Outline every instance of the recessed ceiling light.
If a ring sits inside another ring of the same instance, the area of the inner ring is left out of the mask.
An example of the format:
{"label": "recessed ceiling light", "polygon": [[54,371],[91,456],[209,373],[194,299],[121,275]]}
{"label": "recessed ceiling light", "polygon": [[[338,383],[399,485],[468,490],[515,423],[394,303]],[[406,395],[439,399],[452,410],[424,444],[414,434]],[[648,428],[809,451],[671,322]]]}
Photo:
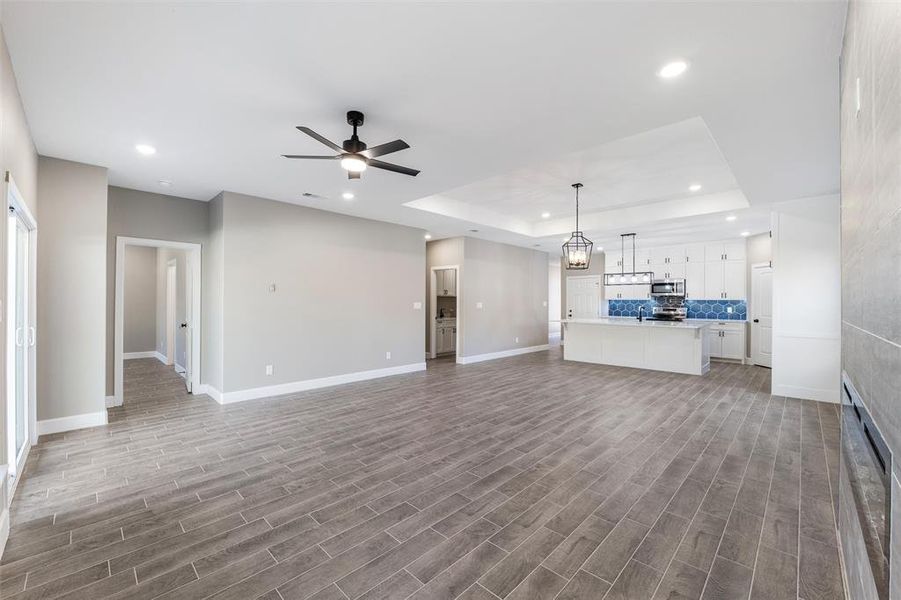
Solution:
{"label": "recessed ceiling light", "polygon": [[746,237],[750,236],[750,232],[748,231],[742,231],[740,235],[744,237]]}
{"label": "recessed ceiling light", "polygon": [[172,183],[171,181],[167,180],[159,180],[159,185],[163,187],[171,187]]}
{"label": "recessed ceiling light", "polygon": [[343,192],[342,195],[343,199],[347,200],[351,200],[355,197],[353,193],[351,192]]}
{"label": "recessed ceiling light", "polygon": [[687,62],[681,60],[677,60],[666,64],[658,72],[658,76],[662,78],[668,79],[677,77],[683,74],[687,70],[688,66]]}
{"label": "recessed ceiling light", "polygon": [[543,212],[542,214],[541,212],[541,217],[545,219],[549,218],[551,216],[549,212]]}
{"label": "recessed ceiling light", "polygon": [[424,236],[424,239],[428,240],[432,239],[432,235],[428,233],[427,232]]}
{"label": "recessed ceiling light", "polygon": [[734,215],[730,215],[726,217],[726,221],[732,222],[736,220],[738,218]]}
{"label": "recessed ceiling light", "polygon": [[152,146],[145,144],[137,144],[134,149],[139,153],[145,156],[149,156],[156,153],[156,149]]}
{"label": "recessed ceiling light", "polygon": [[696,192],[702,189],[702,188],[701,184],[695,183],[696,184],[691,184],[689,187],[689,191],[694,192]]}
{"label": "recessed ceiling light", "polygon": [[562,241],[566,242],[569,241],[570,238],[568,237],[564,237],[563,239],[562,237]]}

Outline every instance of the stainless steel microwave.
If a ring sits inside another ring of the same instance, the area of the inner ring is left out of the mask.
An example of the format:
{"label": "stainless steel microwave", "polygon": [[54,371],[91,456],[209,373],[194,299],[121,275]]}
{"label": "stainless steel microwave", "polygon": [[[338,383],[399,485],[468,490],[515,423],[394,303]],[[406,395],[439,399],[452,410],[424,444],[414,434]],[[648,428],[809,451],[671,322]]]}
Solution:
{"label": "stainless steel microwave", "polygon": [[685,279],[672,279],[670,280],[656,280],[651,283],[651,297],[685,297]]}

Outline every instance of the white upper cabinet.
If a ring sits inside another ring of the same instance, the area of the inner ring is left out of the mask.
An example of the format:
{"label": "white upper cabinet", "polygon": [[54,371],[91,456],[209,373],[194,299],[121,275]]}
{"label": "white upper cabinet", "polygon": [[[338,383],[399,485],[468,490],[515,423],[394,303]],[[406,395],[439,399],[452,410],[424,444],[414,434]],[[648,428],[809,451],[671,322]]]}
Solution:
{"label": "white upper cabinet", "polygon": [[734,260],[730,259],[723,264],[724,273],[723,298],[737,300],[747,298],[746,290],[747,286],[747,271],[745,262],[742,260]]}
{"label": "white upper cabinet", "polygon": [[436,291],[438,296],[456,296],[456,269],[442,269],[436,271]]}
{"label": "white upper cabinet", "polygon": [[743,241],[709,243],[705,245],[705,258],[707,262],[720,261],[743,261],[746,257],[746,243]]}
{"label": "white upper cabinet", "polygon": [[702,262],[688,262],[685,266],[686,292],[687,299],[705,299],[705,269],[706,263]]}
{"label": "white upper cabinet", "polygon": [[685,257],[687,263],[702,263],[706,261],[705,254],[705,244],[692,244],[685,247]]}
{"label": "white upper cabinet", "polygon": [[702,299],[719,299],[723,298],[724,284],[724,273],[723,262],[719,261],[715,262],[711,261],[704,264],[704,293]]}
{"label": "white upper cabinet", "polygon": [[657,265],[667,265],[680,264],[685,262],[686,250],[684,246],[667,246],[663,247],[650,249],[650,264]]}

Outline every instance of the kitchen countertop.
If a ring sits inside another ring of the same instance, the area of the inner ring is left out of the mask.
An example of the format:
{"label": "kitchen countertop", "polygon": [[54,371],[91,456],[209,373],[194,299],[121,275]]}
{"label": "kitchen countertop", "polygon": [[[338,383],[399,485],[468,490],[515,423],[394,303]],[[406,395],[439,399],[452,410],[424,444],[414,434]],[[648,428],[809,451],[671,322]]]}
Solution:
{"label": "kitchen countertop", "polygon": [[597,318],[565,319],[563,323],[606,325],[633,327],[663,328],[700,329],[711,326],[716,321],[708,320],[663,321],[650,321],[646,320],[639,322],[635,317],[607,317],[603,318]]}

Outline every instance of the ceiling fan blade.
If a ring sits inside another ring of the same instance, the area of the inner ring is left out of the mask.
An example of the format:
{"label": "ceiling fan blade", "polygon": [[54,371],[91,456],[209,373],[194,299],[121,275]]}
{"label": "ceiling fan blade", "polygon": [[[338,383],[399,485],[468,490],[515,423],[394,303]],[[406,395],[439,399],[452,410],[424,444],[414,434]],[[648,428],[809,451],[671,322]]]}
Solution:
{"label": "ceiling fan blade", "polygon": [[307,127],[303,126],[296,126],[297,129],[313,138],[331,148],[339,152],[344,152],[344,149],[340,146],[322,136],[311,129]]}
{"label": "ceiling fan blade", "polygon": [[311,155],[282,155],[283,157],[293,159],[323,159],[334,160],[340,157],[338,156]]}
{"label": "ceiling fan blade", "polygon": [[391,171],[407,175],[414,176],[418,175],[421,171],[385,162],[378,160],[372,159],[368,161],[369,166],[372,167]]}
{"label": "ceiling fan blade", "polygon": [[361,177],[361,173],[359,172],[354,172],[348,171],[348,179],[351,180],[360,179]]}
{"label": "ceiling fan blade", "polygon": [[393,141],[368,148],[360,153],[370,158],[373,158],[395,152],[406,149],[410,147],[405,141],[399,139]]}

